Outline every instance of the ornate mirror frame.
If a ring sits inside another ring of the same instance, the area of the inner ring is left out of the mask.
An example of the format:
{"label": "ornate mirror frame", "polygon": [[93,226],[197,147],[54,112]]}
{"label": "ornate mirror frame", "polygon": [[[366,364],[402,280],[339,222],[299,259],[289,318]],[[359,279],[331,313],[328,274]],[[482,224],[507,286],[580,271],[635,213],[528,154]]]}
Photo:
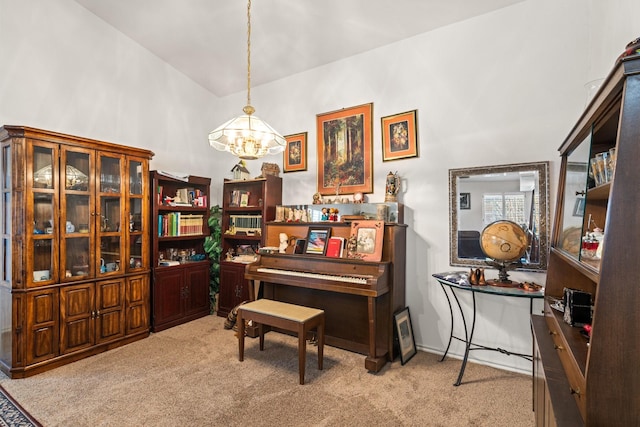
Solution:
{"label": "ornate mirror frame", "polygon": [[466,194],[461,196],[459,180],[474,177],[495,176],[512,173],[534,176],[533,172],[537,172],[538,181],[534,183],[538,201],[537,211],[539,215],[538,228],[533,230],[538,244],[538,259],[533,262],[527,262],[516,270],[523,271],[546,271],[549,242],[549,190],[548,186],[549,178],[549,162],[535,162],[527,163],[456,169],[449,169],[450,241],[450,262],[451,266],[476,267],[488,267],[484,258],[467,258],[460,256],[458,240],[459,231],[459,213],[460,203],[464,205],[463,209],[470,209],[473,198],[473,194],[461,191]]}

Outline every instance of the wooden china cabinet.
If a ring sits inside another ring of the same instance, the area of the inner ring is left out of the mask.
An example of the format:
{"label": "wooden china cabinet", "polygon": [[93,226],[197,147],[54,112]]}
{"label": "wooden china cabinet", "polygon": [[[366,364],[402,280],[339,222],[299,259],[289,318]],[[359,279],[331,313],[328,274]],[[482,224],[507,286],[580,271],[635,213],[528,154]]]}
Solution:
{"label": "wooden china cabinet", "polygon": [[12,378],[25,377],[149,336],[149,222],[148,163],[154,154],[150,151],[22,126],[5,126],[0,129],[2,171],[0,185],[2,196],[0,213],[2,232],[0,275],[0,369]]}
{"label": "wooden china cabinet", "polygon": [[[640,193],[637,188],[640,179],[640,55],[619,59],[596,95],[560,147],[562,159],[552,245],[550,253],[545,292],[544,317],[535,316],[531,319],[534,335],[534,406],[536,413],[536,425],[543,426],[626,426],[637,425],[640,418],[640,289],[638,283],[638,263],[640,259]],[[593,307],[590,338],[579,324],[570,325],[573,318],[568,308],[561,305],[566,288],[590,294]]]}

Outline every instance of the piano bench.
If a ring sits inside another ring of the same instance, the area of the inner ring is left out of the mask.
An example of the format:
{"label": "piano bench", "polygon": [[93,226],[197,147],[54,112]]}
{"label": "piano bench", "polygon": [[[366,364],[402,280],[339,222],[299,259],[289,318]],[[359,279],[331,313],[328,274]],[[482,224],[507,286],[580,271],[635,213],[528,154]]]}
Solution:
{"label": "piano bench", "polygon": [[306,357],[306,336],[309,331],[316,330],[318,346],[318,369],[323,370],[323,358],[324,336],[325,315],[323,310],[312,308],[266,299],[260,299],[241,305],[238,309],[237,316],[239,351],[239,360],[243,362],[244,356],[245,321],[252,321],[258,324],[260,352],[264,350],[264,330],[263,325],[268,325],[298,334],[299,376],[300,385],[304,384],[304,380]]}

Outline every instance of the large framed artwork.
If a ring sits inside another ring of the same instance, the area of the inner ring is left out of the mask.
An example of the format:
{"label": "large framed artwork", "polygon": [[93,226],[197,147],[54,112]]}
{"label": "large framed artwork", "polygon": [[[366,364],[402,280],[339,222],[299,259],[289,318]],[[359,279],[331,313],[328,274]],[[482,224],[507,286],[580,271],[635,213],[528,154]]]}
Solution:
{"label": "large framed artwork", "polygon": [[307,170],[307,132],[299,133],[298,134],[288,135],[284,137],[286,141],[286,146],[283,157],[284,172],[305,171]]}
{"label": "large framed artwork", "polygon": [[373,102],[353,107],[317,115],[317,155],[318,159],[317,190],[321,195],[364,193],[373,193],[372,131]]}
{"label": "large framed artwork", "polygon": [[417,130],[417,110],[410,111],[381,118],[382,131],[383,153],[383,161],[394,160],[413,157],[418,157]]}

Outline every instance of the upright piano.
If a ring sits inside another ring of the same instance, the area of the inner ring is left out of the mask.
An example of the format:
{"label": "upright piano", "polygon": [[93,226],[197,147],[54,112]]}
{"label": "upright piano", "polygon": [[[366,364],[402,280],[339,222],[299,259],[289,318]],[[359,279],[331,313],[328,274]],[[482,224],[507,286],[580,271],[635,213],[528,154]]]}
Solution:
{"label": "upright piano", "polygon": [[[382,262],[370,262],[353,259],[296,254],[262,254],[255,263],[246,266],[245,278],[254,282],[251,298],[262,297],[325,310],[325,344],[366,355],[365,368],[376,373],[389,361],[393,361],[398,352],[394,339],[393,314],[405,306],[405,263],[406,225],[386,224]],[[286,224],[267,224],[267,245],[269,237],[284,232],[289,236],[306,236],[306,225]],[[348,236],[350,228],[348,224],[332,224],[332,235]]]}

